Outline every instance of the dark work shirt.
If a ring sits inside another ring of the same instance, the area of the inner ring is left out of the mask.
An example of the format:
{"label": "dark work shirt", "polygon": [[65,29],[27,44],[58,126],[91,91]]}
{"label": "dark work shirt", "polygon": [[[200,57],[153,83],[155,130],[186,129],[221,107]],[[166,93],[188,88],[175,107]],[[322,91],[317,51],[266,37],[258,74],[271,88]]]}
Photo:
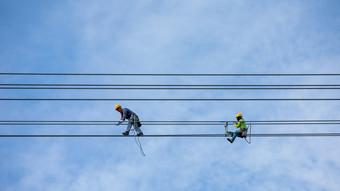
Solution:
{"label": "dark work shirt", "polygon": [[134,115],[132,114],[136,115],[134,112],[127,108],[122,108],[121,116],[121,120],[124,121],[126,119],[130,119],[131,115]]}

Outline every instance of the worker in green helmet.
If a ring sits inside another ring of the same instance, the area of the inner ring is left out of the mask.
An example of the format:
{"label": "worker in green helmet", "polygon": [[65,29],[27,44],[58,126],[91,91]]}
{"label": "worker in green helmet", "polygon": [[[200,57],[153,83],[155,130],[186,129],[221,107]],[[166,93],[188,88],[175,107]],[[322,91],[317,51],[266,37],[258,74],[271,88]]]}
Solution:
{"label": "worker in green helmet", "polygon": [[231,143],[233,143],[235,141],[236,137],[238,137],[242,138],[246,137],[247,132],[247,128],[246,123],[243,118],[242,114],[238,113],[236,116],[238,123],[234,123],[234,126],[238,129],[234,132],[227,132],[232,135],[232,139],[228,138],[227,140]]}

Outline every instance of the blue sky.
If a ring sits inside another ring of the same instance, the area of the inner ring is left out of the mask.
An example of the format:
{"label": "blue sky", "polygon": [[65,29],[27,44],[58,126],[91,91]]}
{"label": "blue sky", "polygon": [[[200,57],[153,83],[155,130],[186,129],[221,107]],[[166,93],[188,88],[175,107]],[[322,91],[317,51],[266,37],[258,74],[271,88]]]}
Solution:
{"label": "blue sky", "polygon": [[[0,72],[54,72],[77,73],[339,73],[340,47],[340,17],[338,1],[207,1],[201,0],[175,1],[110,1],[106,0],[88,1],[0,1]],[[117,138],[0,138],[0,190],[7,190],[223,190],[339,190],[340,152],[336,147],[340,144],[340,139],[335,138],[254,138],[251,146],[239,139],[232,145],[223,138],[141,138],[146,157],[142,157],[133,139]],[[338,102],[124,102],[118,103],[135,111],[142,120],[234,120],[236,113],[242,113],[246,120],[340,119]],[[1,97],[6,98],[221,98],[338,98],[340,94],[336,91],[182,91],[44,90],[1,90]],[[186,84],[338,84],[340,79],[336,77],[126,77],[63,76],[0,76],[1,83],[113,83]],[[119,120],[120,115],[112,110],[116,102],[7,102],[1,101],[1,120],[96,120],[100,121]],[[125,126],[91,126],[87,127],[63,126],[10,126],[0,128],[2,134],[119,134],[125,130]],[[168,127],[142,126],[144,134],[194,133],[224,133],[223,126],[205,127]],[[331,127],[317,126],[275,127],[257,126],[252,129],[253,133],[312,132],[337,132],[336,126]]]}

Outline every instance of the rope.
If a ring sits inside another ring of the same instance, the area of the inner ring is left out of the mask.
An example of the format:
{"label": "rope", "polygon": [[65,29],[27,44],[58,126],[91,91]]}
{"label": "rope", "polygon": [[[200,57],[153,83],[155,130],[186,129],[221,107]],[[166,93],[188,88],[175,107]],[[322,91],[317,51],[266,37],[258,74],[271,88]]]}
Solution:
{"label": "rope", "polygon": [[144,158],[146,156],[143,150],[142,145],[140,141],[139,135],[138,137],[136,134],[136,130],[135,128],[137,124],[136,119],[135,117],[133,118],[134,122],[134,126],[133,124],[134,131],[134,135],[135,141],[140,150],[141,153]]}
{"label": "rope", "polygon": [[134,131],[134,135],[135,141],[140,150],[141,153],[144,158],[146,156],[143,150],[142,145],[140,141],[139,136],[136,135],[136,131]]}

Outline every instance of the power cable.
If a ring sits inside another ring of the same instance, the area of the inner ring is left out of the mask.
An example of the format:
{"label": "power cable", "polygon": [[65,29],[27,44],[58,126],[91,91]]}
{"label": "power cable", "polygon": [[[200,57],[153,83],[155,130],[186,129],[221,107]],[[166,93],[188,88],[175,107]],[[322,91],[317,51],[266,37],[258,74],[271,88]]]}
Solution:
{"label": "power cable", "polygon": [[0,86],[126,86],[130,87],[131,86],[135,86],[139,87],[140,86],[144,87],[145,86],[159,87],[170,86],[168,87],[176,86],[183,87],[181,86],[192,87],[251,87],[255,86],[264,87],[286,87],[284,86],[292,87],[290,86],[305,87],[314,86],[318,87],[331,86],[335,86],[339,87],[340,85],[338,84],[295,84],[297,85],[291,84],[259,84],[243,85],[237,84],[239,85],[231,84],[223,84],[225,85],[219,84],[189,84],[160,84],[0,84]]}
{"label": "power cable", "polygon": [[167,85],[145,84],[0,84],[0,89],[54,89],[77,90],[333,90],[340,89],[340,85],[332,85],[328,84],[322,85],[276,85],[196,85],[179,85],[171,84]]}
{"label": "power cable", "polygon": [[[22,138],[26,137],[37,138],[74,138],[78,137],[87,138],[93,137],[98,138],[129,137],[133,137],[135,136],[111,135],[0,135],[0,137],[7,138]],[[283,134],[249,134],[246,136],[257,137],[336,137],[340,136],[340,133],[285,133]],[[225,137],[225,134],[168,134],[166,135],[144,135],[141,137]]]}
{"label": "power cable", "polygon": [[183,98],[165,99],[167,98],[161,99],[120,99],[100,98],[0,98],[0,101],[340,101],[340,99],[338,98],[275,98],[255,99],[251,98],[241,99],[232,99],[234,98],[228,99],[202,99],[198,98],[198,99]]}
{"label": "power cable", "polygon": [[248,77],[255,76],[340,76],[340,74],[324,74],[326,73],[312,74],[296,74],[298,73],[292,74],[215,74],[184,74],[186,73],[178,74],[157,74],[153,73],[145,74],[140,74],[134,73],[136,74],[110,73],[0,73],[0,75],[27,75],[25,76],[31,75],[29,76],[36,75],[41,75],[48,76],[46,75],[61,76],[59,75],[64,76],[66,75],[71,76],[250,76]]}
{"label": "power cable", "polygon": [[323,88],[325,87],[313,88],[274,88],[276,87],[270,88],[264,88],[260,87],[256,88],[146,88],[148,87],[140,88],[115,88],[109,87],[111,88],[97,87],[71,87],[73,88],[67,87],[0,87],[0,89],[28,89],[32,89],[37,90],[42,89],[47,90],[45,89],[52,90],[60,89],[65,90],[339,90],[340,88],[329,87]]}
{"label": "power cable", "polygon": [[[46,125],[59,126],[71,125],[80,126],[93,126],[97,125],[104,126],[111,126],[115,124],[113,123],[6,123],[0,122],[0,126],[6,125],[7,126],[11,126],[11,125],[15,126],[24,125],[24,126],[31,125],[39,125],[48,126]],[[177,125],[196,126],[209,126],[224,125],[221,123],[143,123],[143,125],[154,126],[152,125],[163,126],[169,125],[173,126]],[[339,125],[340,123],[340,122],[334,123],[326,123],[328,122],[322,123],[252,123],[246,122],[248,123],[255,126],[260,125],[262,126],[267,125],[275,126],[276,125]],[[229,123],[230,126],[233,123]]]}
{"label": "power cable", "polygon": [[[63,120],[58,120],[60,121],[54,120],[0,120],[0,122],[77,122],[81,123],[92,122],[103,122],[114,123],[117,121],[81,121]],[[326,120],[320,119],[322,120],[264,120],[250,121],[246,121],[247,123],[250,122],[256,123],[263,122],[304,122],[340,122],[340,120],[336,120],[332,119],[330,120]],[[202,122],[215,123],[213,122],[220,123],[224,123],[227,121],[140,121],[143,122],[155,122],[153,123],[162,122],[167,123],[167,122],[171,123],[172,122],[182,122],[193,123]]]}

